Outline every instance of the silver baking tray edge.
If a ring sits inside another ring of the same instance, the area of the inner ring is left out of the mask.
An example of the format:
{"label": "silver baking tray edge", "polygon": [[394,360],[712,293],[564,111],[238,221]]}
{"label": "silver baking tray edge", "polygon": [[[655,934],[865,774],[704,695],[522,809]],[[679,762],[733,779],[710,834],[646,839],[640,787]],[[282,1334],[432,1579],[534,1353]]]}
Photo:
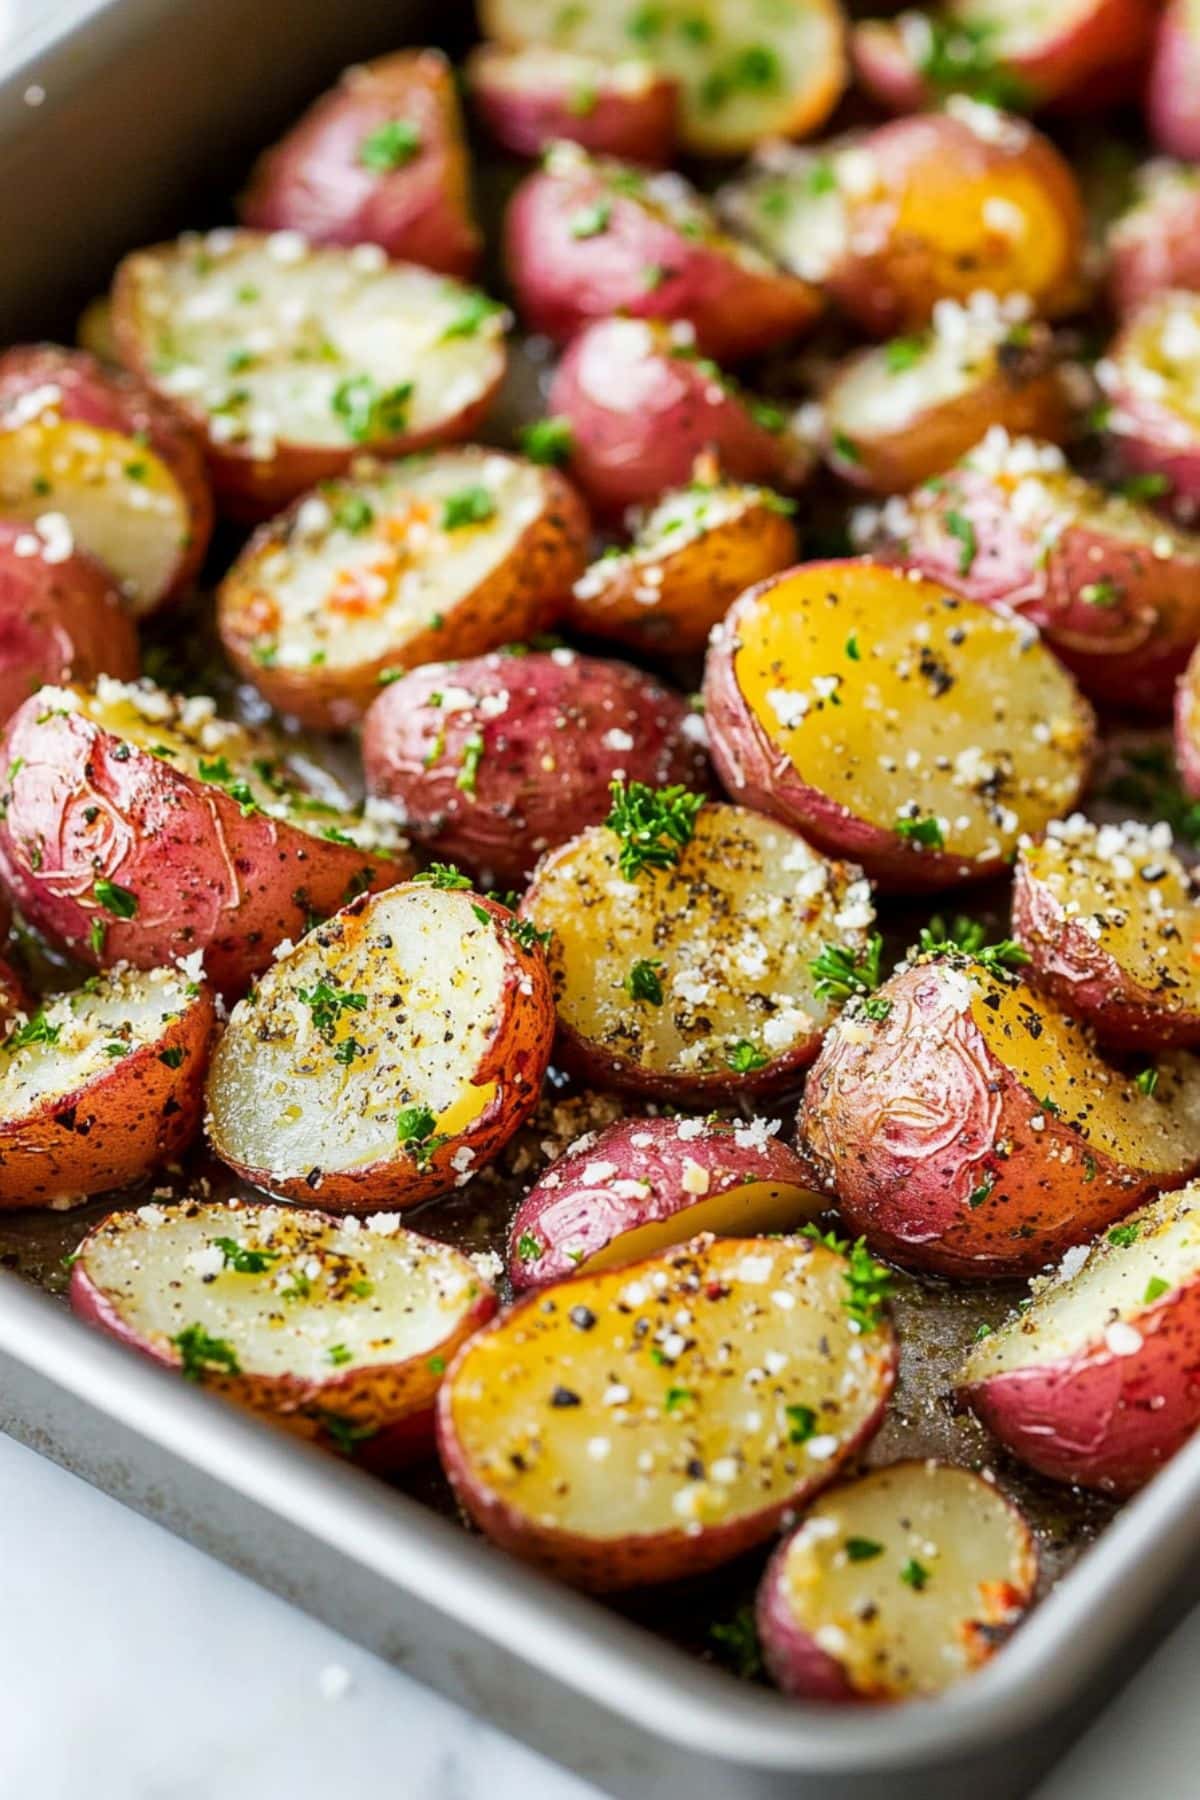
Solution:
{"label": "silver baking tray edge", "polygon": [[[523,1568],[410,1498],[238,1413],[90,1332],[49,1296],[0,1268],[0,1428],[209,1552],[612,1793],[638,1800],[777,1800],[916,1800],[1004,1800],[1024,1793],[1200,1591],[1200,1439],[1111,1523],[996,1659],[970,1683],[935,1703],[892,1710],[814,1708],[733,1680],[602,1607]],[[65,0],[47,6],[13,45],[0,87],[0,338],[70,333],[74,316],[128,246],[202,217],[203,194],[227,189],[250,153],[348,60],[467,23],[459,7],[362,0]]]}

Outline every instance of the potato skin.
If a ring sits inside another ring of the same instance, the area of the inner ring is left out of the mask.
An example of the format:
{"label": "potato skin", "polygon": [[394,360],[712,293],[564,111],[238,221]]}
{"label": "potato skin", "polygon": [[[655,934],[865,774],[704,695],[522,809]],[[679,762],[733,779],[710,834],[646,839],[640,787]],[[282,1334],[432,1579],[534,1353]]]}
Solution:
{"label": "potato skin", "polygon": [[1169,0],[1159,20],[1148,81],[1146,100],[1147,124],[1160,150],[1187,160],[1200,160],[1200,18],[1193,0]]}
{"label": "potato skin", "polygon": [[[238,207],[245,225],[262,231],[296,229],[315,242],[338,244],[377,243],[394,259],[415,262],[454,277],[469,278],[478,263],[483,241],[471,213],[468,162],[453,74],[440,51],[401,52],[345,70],[338,82],[256,164]],[[397,119],[413,125],[420,135],[415,154],[392,169],[374,171],[361,161],[361,145],[373,132]]]}
{"label": "potato skin", "polygon": [[1190,659],[1176,689],[1173,736],[1175,755],[1181,784],[1191,799],[1200,799],[1200,646]]}
{"label": "potato skin", "polygon": [[1174,307],[1181,306],[1200,315],[1200,301],[1175,289],[1154,295],[1128,316],[1109,351],[1105,390],[1112,407],[1112,427],[1122,462],[1135,472],[1165,478],[1167,496],[1189,509],[1200,504],[1200,432],[1193,418],[1170,406],[1168,398],[1146,389],[1142,340],[1152,350],[1159,346]]}
{"label": "potato skin", "polygon": [[107,572],[85,552],[76,549],[63,562],[48,563],[40,551],[33,555],[18,554],[17,545],[38,540],[29,528],[0,519],[0,723],[9,718],[37,687],[73,679],[87,683],[103,672],[123,681],[135,678],[139,670],[137,632]]}
{"label": "potato skin", "polygon": [[[476,110],[490,136],[503,148],[521,157],[536,158],[553,142],[575,142],[591,153],[658,167],[668,161],[677,137],[678,83],[649,63],[608,65],[600,59],[579,58],[576,84],[568,79],[576,58],[551,52],[509,50],[495,43],[476,45],[466,60],[466,75]],[[589,104],[583,106],[578,98],[581,84]]]}
{"label": "potato skin", "polygon": [[[494,875],[502,884],[523,885],[541,853],[608,815],[611,782],[618,774],[656,786],[678,783],[703,790],[710,780],[706,754],[684,729],[690,714],[683,697],[626,664],[559,651],[519,656],[499,654],[456,663],[433,663],[412,671],[380,691],[364,721],[362,751],[369,792],[399,808],[409,831],[439,857]],[[467,743],[476,737],[484,742],[470,793],[460,786]],[[475,704],[448,712],[430,698],[451,688],[475,696]],[[480,703],[487,696],[507,701],[499,713]]]}
{"label": "potato skin", "polygon": [[1200,177],[1191,165],[1152,162],[1142,169],[1143,190],[1137,202],[1115,222],[1106,239],[1109,259],[1109,294],[1118,316],[1128,315],[1157,293],[1172,289],[1200,289]]}

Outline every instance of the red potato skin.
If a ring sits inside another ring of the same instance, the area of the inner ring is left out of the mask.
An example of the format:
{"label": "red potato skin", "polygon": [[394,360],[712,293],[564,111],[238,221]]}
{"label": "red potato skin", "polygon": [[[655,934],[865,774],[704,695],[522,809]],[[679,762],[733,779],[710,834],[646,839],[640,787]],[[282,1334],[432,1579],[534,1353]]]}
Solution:
{"label": "red potato skin", "polygon": [[[611,805],[610,784],[619,775],[655,786],[682,783],[692,789],[709,787],[707,756],[682,730],[690,712],[683,698],[629,665],[578,655],[564,662],[551,653],[488,656],[455,663],[434,663],[411,671],[379,693],[364,722],[362,748],[369,792],[392,803],[403,813],[408,830],[438,856],[513,886],[526,881],[541,853],[606,817]],[[507,695],[508,707],[495,718],[480,717],[476,708],[448,713],[430,703],[430,695],[458,686],[477,696]],[[466,743],[478,734],[484,745],[471,794],[459,787]],[[603,739],[614,728],[633,738],[632,748],[613,750]],[[545,768],[549,746],[553,767]]]}
{"label": "red potato skin", "polygon": [[1194,653],[1176,690],[1174,720],[1174,747],[1178,771],[1183,788],[1192,800],[1200,799],[1200,651]]}
{"label": "red potato skin", "polygon": [[[332,913],[369,867],[371,890],[389,886],[408,872],[404,864],[315,837],[261,812],[244,817],[240,805],[221,789],[180,776],[161,760],[125,744],[76,712],[41,717],[42,702],[34,695],[9,722],[0,751],[7,767],[21,759],[0,833],[0,873],[28,921],[90,965],[109,968],[122,961],[149,969],[204,950],[206,975],[227,998],[238,995],[271,961],[275,944],[303,934],[311,912]],[[138,913],[130,919],[115,917],[91,897],[99,876],[136,894]],[[105,926],[103,950],[96,952],[89,939],[96,920]]]}
{"label": "red potato skin", "polygon": [[0,722],[9,718],[37,687],[72,680],[89,683],[102,672],[122,681],[136,678],[140,665],[136,630],[108,574],[95,559],[76,549],[63,563],[48,564],[41,555],[17,555],[16,543],[29,535],[29,528],[0,519]]}
{"label": "red potato skin", "polygon": [[758,1588],[755,1606],[755,1623],[766,1669],[774,1685],[784,1693],[831,1704],[862,1703],[870,1697],[861,1694],[850,1684],[841,1665],[818,1646],[812,1636],[798,1628],[788,1605],[785,1575],[787,1557],[791,1541],[791,1533],[774,1550]]}
{"label": "red potato skin", "polygon": [[[295,229],[314,242],[345,245],[370,242],[380,245],[391,258],[418,263],[456,278],[468,278],[478,264],[483,240],[471,213],[468,162],[452,70],[444,57],[434,49],[399,53],[345,71],[334,89],[319,98],[297,124],[257,162],[238,208],[244,225],[264,231]],[[372,171],[360,159],[361,144],[370,133],[398,118],[415,125],[421,140],[414,156],[394,170]]]}
{"label": "red potato skin", "polygon": [[648,69],[646,83],[636,92],[612,83],[598,87],[592,106],[581,112],[572,102],[572,95],[560,89],[518,84],[509,73],[510,66],[520,64],[520,54],[490,43],[478,46],[467,59],[467,73],[475,109],[489,135],[504,149],[520,157],[537,158],[553,141],[574,141],[590,153],[658,168],[669,160],[676,142],[678,86],[669,76]]}
{"label": "red potato skin", "polygon": [[1193,186],[1147,204],[1135,227],[1118,224],[1109,237],[1109,293],[1118,316],[1125,317],[1157,293],[1171,289],[1200,290],[1200,180]]}
{"label": "red potato skin", "polygon": [[1146,97],[1147,122],[1154,141],[1161,150],[1184,160],[1200,160],[1200,11],[1193,0],[1169,0],[1159,22],[1149,74]]}
{"label": "red potato skin", "polygon": [[[0,956],[0,1035],[6,1035],[10,1029],[15,1016],[19,1011],[31,1016],[36,1009],[36,1003],[22,976],[6,958]],[[2,936],[7,937],[10,920],[6,900],[4,906],[6,922]]]}
{"label": "red potato skin", "polygon": [[1107,391],[1119,429],[1114,433],[1121,462],[1136,473],[1162,475],[1168,483],[1165,498],[1173,504],[1181,504],[1185,511],[1200,506],[1200,436],[1180,416],[1148,394],[1139,391],[1126,376],[1122,362],[1140,315],[1134,312],[1116,339],[1108,357],[1115,370]]}

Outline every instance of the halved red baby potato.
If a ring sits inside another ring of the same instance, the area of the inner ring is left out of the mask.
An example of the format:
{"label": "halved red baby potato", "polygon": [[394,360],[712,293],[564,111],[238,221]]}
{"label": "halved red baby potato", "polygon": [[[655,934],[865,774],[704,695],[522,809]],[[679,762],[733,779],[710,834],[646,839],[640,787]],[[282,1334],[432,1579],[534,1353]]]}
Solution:
{"label": "halved red baby potato", "polygon": [[636,0],[589,0],[565,6],[558,0],[484,0],[479,13],[484,34],[511,49],[535,45],[593,54],[611,65],[632,54],[642,56],[680,84],[679,130],[686,149],[704,155],[729,156],[746,152],[764,137],[801,137],[819,129],[836,105],[847,82],[844,17],[838,0],[788,0],[788,4],[747,9],[743,0],[707,0],[703,7],[675,4],[647,6]]}
{"label": "halved red baby potato", "polygon": [[10,349],[0,357],[0,518],[34,527],[64,557],[75,547],[94,555],[117,581],[135,616],[149,614],[192,581],[204,559],[214,519],[201,444],[182,414],[135,376],[104,365],[85,351],[41,345]]}
{"label": "halved red baby potato", "polygon": [[1081,265],[1086,232],[1082,202],[1074,174],[1050,142],[1022,120],[957,95],[942,112],[910,116],[816,150],[766,144],[743,175],[719,195],[719,209],[732,226],[802,279],[828,290],[854,320],[872,334],[883,336],[925,325],[940,297],[964,301],[977,290],[1026,295],[1037,313],[1052,318],[1076,309],[1082,296]]}
{"label": "halved red baby potato", "polygon": [[103,672],[122,680],[135,678],[139,668],[137,632],[109,573],[86,552],[68,546],[68,534],[56,536],[54,527],[25,526],[0,520],[0,723],[8,719],[37,687],[73,679],[87,683]]}
{"label": "halved red baby potato", "polygon": [[1157,490],[1193,513],[1200,504],[1200,293],[1170,289],[1152,296],[1127,319],[1099,373],[1110,403],[1108,422],[1124,464],[1157,485]]}
{"label": "halved red baby potato", "polygon": [[402,51],[349,69],[256,164],[238,206],[243,224],[258,231],[298,231],[317,244],[378,244],[391,258],[416,263],[451,276],[469,278],[478,261],[483,241],[471,211],[468,158],[453,71],[439,50]]}
{"label": "halved red baby potato", "polygon": [[1109,290],[1118,314],[1125,315],[1165,289],[1200,289],[1200,170],[1193,165],[1158,157],[1140,166],[1135,173],[1134,198],[1109,229],[1106,244],[1109,262]]}
{"label": "halved red baby potato", "polygon": [[1070,429],[1071,412],[1049,327],[1027,318],[1028,307],[1020,296],[1004,301],[983,290],[965,304],[945,298],[934,304],[931,326],[924,331],[856,354],[837,370],[824,396],[827,455],[832,467],[846,482],[878,494],[905,493],[951,466],[995,427],[1061,441]]}
{"label": "halved red baby potato", "polygon": [[866,561],[809,563],[745,593],[713,633],[704,682],[706,717],[714,761],[730,796],[799,828],[821,849],[859,861],[871,876],[902,892],[935,889],[1001,871],[1022,835],[1073,809],[1087,777],[1093,731],[1092,711],[1032,627],[1008,614],[961,599],[942,586]]}
{"label": "halved red baby potato", "polygon": [[795,563],[799,549],[792,502],[768,489],[723,479],[710,458],[701,458],[688,486],[666,494],[640,520],[629,548],[608,550],[576,580],[565,616],[580,630],[651,652],[682,654],[703,650],[711,630],[743,590]]}
{"label": "halved red baby potato", "polygon": [[438,1452],[460,1502],[492,1541],[586,1589],[611,1590],[691,1576],[712,1568],[769,1538],[781,1518],[827,1483],[877,1427],[894,1381],[896,1348],[882,1305],[868,1302],[847,1258],[805,1238],[740,1240],[704,1238],[620,1270],[586,1274],[532,1295],[478,1335],[460,1352],[438,1396]]}
{"label": "halved red baby potato", "polygon": [[553,1037],[553,994],[539,944],[505,908],[467,891],[413,883],[359,899],[278,956],[252,992],[234,1009],[212,1064],[208,1090],[210,1140],[217,1154],[248,1181],[294,1200],[318,1198],[327,1210],[357,1212],[405,1206],[451,1189],[487,1163],[526,1119],[536,1104]]}
{"label": "halved red baby potato", "polygon": [[710,360],[699,356],[687,324],[613,317],[587,326],[570,343],[552,379],[548,400],[549,411],[568,425],[571,449],[569,471],[597,510],[612,517],[632,505],[652,505],[663,493],[688,484],[698,457],[710,452],[728,479],[787,489],[799,487],[810,473],[814,457],[781,407],[745,391]]}
{"label": "halved red baby potato", "polygon": [[891,1702],[939,1695],[989,1661],[1034,1600],[1038,1571],[1036,1544],[1026,1519],[994,1484],[967,1469],[929,1460],[891,1463],[826,1490],[775,1553],[758,1590],[757,1630],[768,1670],[777,1686],[798,1697],[829,1702]]}
{"label": "halved red baby potato", "polygon": [[614,778],[706,788],[710,779],[699,720],[681,696],[634,667],[559,649],[546,653],[504,653],[457,663],[431,663],[386,686],[364,720],[362,751],[369,792],[394,807],[409,833],[434,853],[505,883],[524,884],[541,853],[608,815]]}
{"label": "halved red baby potato", "polygon": [[800,1144],[847,1222],[875,1251],[909,1267],[965,1278],[1031,1273],[1108,1226],[1158,1188],[1181,1185],[1200,1164],[1200,1061],[1182,1052],[1162,1056],[1148,1074],[1117,1070],[1099,1056],[1085,1026],[1004,969],[952,953],[918,961],[889,978],[866,1007],[850,1004],[830,1029],[806,1085],[798,1126]]}
{"label": "halved red baby potato", "polygon": [[106,968],[127,961],[142,969],[193,956],[222,993],[237,994],[269,964],[275,946],[369,887],[388,886],[412,869],[406,843],[386,820],[368,823],[345,807],[342,796],[290,762],[276,737],[217,717],[213,700],[168,695],[148,682],[127,685],[102,676],[92,689],[43,687],[8,722],[0,750],[3,778],[0,871],[28,921],[79,960]]}
{"label": "halved red baby potato", "polygon": [[435,1396],[444,1371],[462,1344],[495,1313],[496,1297],[464,1254],[400,1227],[396,1215],[339,1219],[321,1212],[236,1199],[223,1204],[198,1200],[113,1214],[92,1229],[75,1254],[68,1296],[78,1316],[146,1356],[294,1433],[340,1451],[383,1473],[403,1466],[432,1447]]}
{"label": "halved red baby potato", "polygon": [[784,1232],[818,1215],[827,1205],[803,1159],[776,1136],[779,1126],[761,1117],[751,1120],[647,1117],[621,1120],[573,1144],[534,1184],[518,1207],[509,1232],[508,1271],[514,1290],[543,1287],[555,1281],[639,1260],[707,1231],[730,1238]]}
{"label": "halved red baby potato", "polygon": [[1129,822],[1097,825],[1079,815],[1050,824],[1042,840],[1023,844],[1017,857],[1013,895],[1013,935],[1030,957],[1029,978],[1074,1015],[1089,1022],[1100,1040],[1117,1047],[1155,1049],[1200,1044],[1200,905],[1185,867],[1173,853],[1170,825]]}
{"label": "halved red baby potato", "polygon": [[524,157],[538,157],[554,142],[575,142],[591,153],[657,167],[668,161],[678,136],[678,85],[674,78],[633,52],[619,60],[535,44],[513,50],[493,43],[478,45],[466,59],[466,76],[475,108],[491,137],[505,149]]}
{"label": "halved red baby potato", "polygon": [[113,287],[113,327],[120,359],[178,405],[204,436],[211,477],[224,508],[241,519],[261,519],[321,480],[344,474],[363,450],[394,456],[469,437],[485,415],[505,373],[504,313],[473,290],[412,263],[389,263],[377,244],[315,247],[293,230],[268,234],[221,229],[136,252],[119,264]]}
{"label": "halved red baby potato", "polygon": [[1200,535],[1173,527],[1149,506],[1104,490],[1072,472],[1056,446],[1025,439],[1014,441],[996,428],[962,463],[902,501],[893,500],[872,520],[862,542],[870,555],[951,585],[972,600],[1013,611],[1033,623],[1089,696],[1102,703],[1157,715],[1169,714],[1175,685],[1200,634]]}
{"label": "halved red baby potato", "polygon": [[174,967],[138,971],[123,965],[71,992],[49,998],[34,1012],[13,1015],[0,1048],[0,1208],[63,1205],[83,1197],[128,1186],[187,1148],[199,1125],[203,1102],[203,1081],[216,1019],[212,991]]}
{"label": "halved red baby potato", "polygon": [[546,953],[554,983],[562,1054],[593,1081],[683,1100],[779,1089],[811,1062],[837,1005],[810,965],[830,943],[856,958],[865,954],[874,917],[869,885],[853,865],[829,861],[792,830],[746,808],[701,802],[678,789],[650,790],[636,786],[615,792],[609,823],[590,828],[544,857],[521,904],[522,917],[550,935]]}
{"label": "halved red baby potato", "polygon": [[448,656],[471,657],[546,629],[561,610],[586,559],[589,527],[585,508],[559,472],[497,451],[468,447],[395,462],[358,464],[351,478],[328,482],[258,529],[218,589],[217,619],[222,643],[232,663],[277,709],[319,729],[342,729],[360,719],[379,692],[381,678]]}
{"label": "halved red baby potato", "polygon": [[1085,1252],[1066,1260],[1057,1278],[1036,1284],[1032,1301],[1000,1329],[978,1341],[959,1377],[960,1393],[996,1437],[1025,1464],[1054,1479],[1123,1494],[1142,1486],[1200,1425],[1200,1388],[1194,1376],[1200,1349],[1200,1185],[1194,1183],[1178,1192],[1164,1194],[1128,1217]]}
{"label": "halved red baby potato", "polygon": [[1147,121],[1155,143],[1164,153],[1193,161],[1200,159],[1200,7],[1195,0],[1168,0],[1159,20],[1148,81],[1146,100]]}

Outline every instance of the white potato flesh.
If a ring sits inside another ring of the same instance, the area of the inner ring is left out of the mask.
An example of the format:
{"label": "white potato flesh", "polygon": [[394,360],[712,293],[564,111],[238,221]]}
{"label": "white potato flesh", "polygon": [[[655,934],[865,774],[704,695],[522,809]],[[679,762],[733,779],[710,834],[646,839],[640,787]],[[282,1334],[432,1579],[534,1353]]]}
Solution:
{"label": "white potato flesh", "polygon": [[659,78],[653,62],[632,55],[616,63],[601,55],[531,44],[509,55],[486,53],[468,71],[477,66],[478,84],[486,89],[504,89],[510,93],[538,97],[562,95],[585,119],[593,111],[598,97],[615,94],[635,98],[646,93]]}
{"label": "white potato flesh", "polygon": [[344,1172],[410,1158],[398,1138],[398,1117],[404,1109],[425,1108],[434,1120],[426,1137],[455,1137],[479,1117],[495,1093],[495,1082],[473,1080],[508,993],[508,966],[494,921],[475,916],[471,894],[410,885],[385,891],[360,911],[340,915],[279,956],[253,993],[236,1005],[213,1059],[208,1088],[214,1147],[239,1165],[291,1180],[315,1170]]}
{"label": "white potato flesh", "polygon": [[1036,1551],[1029,1528],[1015,1508],[988,1482],[968,1470],[930,1462],[907,1462],[883,1468],[828,1491],[808,1512],[771,1576],[779,1581],[790,1622],[836,1663],[853,1691],[867,1698],[899,1699],[940,1694],[989,1658],[1001,1631],[1015,1622],[1032,1597],[1037,1571]]}
{"label": "white potato flesh", "polygon": [[1097,9],[1097,0],[954,0],[949,10],[954,21],[986,31],[987,54],[994,59],[1014,59],[1044,51],[1047,45],[1067,41],[1080,23],[1089,20]]}
{"label": "white potato flesh", "polygon": [[868,194],[875,188],[873,158],[852,141],[846,139],[819,152],[782,144],[767,144],[752,160],[746,172],[717,192],[717,209],[728,224],[794,275],[818,285],[829,279],[850,250],[850,203],[868,179]]}
{"label": "white potato flesh", "polygon": [[[1103,371],[1106,382],[1113,380],[1128,390],[1133,403],[1146,403],[1166,414],[1164,426],[1171,428],[1172,448],[1190,449],[1200,424],[1200,293],[1169,291],[1152,297],[1141,307],[1123,335],[1113,357],[1114,369]],[[1124,418],[1118,406],[1111,418],[1111,430],[1121,433]]]}
{"label": "white potato flesh", "polygon": [[123,264],[155,384],[165,393],[206,416],[213,441],[246,446],[254,457],[269,460],[280,441],[326,450],[423,433],[462,413],[490,390],[503,366],[504,313],[497,308],[464,333],[460,325],[473,290],[415,265],[389,262],[378,246],[313,247],[297,234],[217,231],[134,254]]}

